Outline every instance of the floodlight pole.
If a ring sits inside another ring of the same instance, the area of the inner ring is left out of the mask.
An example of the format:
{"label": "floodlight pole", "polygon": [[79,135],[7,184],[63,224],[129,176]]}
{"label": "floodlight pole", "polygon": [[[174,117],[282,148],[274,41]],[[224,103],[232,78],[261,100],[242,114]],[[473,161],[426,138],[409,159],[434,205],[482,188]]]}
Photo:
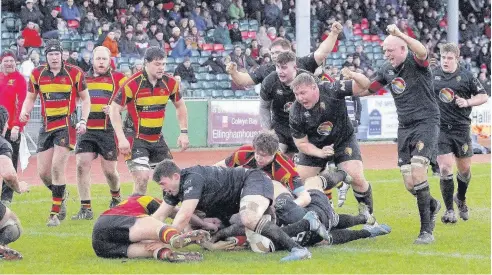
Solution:
{"label": "floodlight pole", "polygon": [[295,0],[296,18],[296,35],[295,39],[296,43],[296,53],[297,57],[309,55],[311,48],[310,17],[310,13],[311,9],[310,0]]}
{"label": "floodlight pole", "polygon": [[459,0],[448,0],[447,11],[448,16],[447,17],[448,30],[447,33],[447,41],[450,42],[458,43],[459,39]]}

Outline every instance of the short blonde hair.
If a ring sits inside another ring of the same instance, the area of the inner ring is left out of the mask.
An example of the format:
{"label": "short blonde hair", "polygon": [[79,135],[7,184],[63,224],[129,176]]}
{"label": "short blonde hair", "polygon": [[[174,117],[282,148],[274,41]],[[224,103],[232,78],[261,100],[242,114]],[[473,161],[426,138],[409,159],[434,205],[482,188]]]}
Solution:
{"label": "short blonde hair", "polygon": [[460,50],[457,44],[452,42],[448,43],[446,43],[441,45],[440,48],[440,54],[448,53],[449,52],[455,54],[456,58],[459,58],[460,56]]}

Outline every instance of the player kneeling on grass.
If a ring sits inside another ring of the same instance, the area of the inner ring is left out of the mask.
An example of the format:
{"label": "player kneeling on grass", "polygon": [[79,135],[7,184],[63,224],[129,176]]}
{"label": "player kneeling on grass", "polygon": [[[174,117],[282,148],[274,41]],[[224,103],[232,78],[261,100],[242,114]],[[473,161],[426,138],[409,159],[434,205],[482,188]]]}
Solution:
{"label": "player kneeling on grass", "polygon": [[[18,193],[23,193],[28,191],[28,185],[24,182],[19,182],[16,171],[13,165],[12,158],[13,150],[11,145],[4,137],[8,126],[7,124],[9,117],[7,110],[2,106],[0,106],[0,129],[2,129],[0,140],[0,185],[2,181]],[[22,259],[22,255],[18,252],[6,246],[6,245],[15,241],[19,238],[22,232],[20,222],[16,215],[7,207],[4,204],[0,203],[0,260],[15,260]]]}
{"label": "player kneeling on grass", "polygon": [[210,235],[207,231],[201,230],[192,231],[182,234],[175,228],[165,224],[151,215],[158,209],[161,203],[159,200],[150,196],[143,196],[137,195],[130,197],[115,207],[103,212],[96,222],[94,226],[92,237],[92,246],[97,256],[105,258],[149,258],[153,257],[158,260],[173,262],[198,261],[202,260],[203,256],[197,252],[179,252],[171,250],[171,248],[181,248],[193,243],[200,243],[209,239]]}

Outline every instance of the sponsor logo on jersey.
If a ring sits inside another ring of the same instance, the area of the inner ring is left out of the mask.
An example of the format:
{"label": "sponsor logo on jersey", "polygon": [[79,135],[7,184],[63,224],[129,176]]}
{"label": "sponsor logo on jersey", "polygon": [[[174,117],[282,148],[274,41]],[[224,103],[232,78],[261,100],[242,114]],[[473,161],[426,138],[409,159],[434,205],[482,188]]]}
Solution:
{"label": "sponsor logo on jersey", "polygon": [[320,108],[323,110],[327,109],[326,108],[325,103],[323,102],[320,103]]}
{"label": "sponsor logo on jersey", "polygon": [[290,111],[291,106],[292,108],[293,102],[287,102],[284,106],[283,108],[284,112],[289,113]]}
{"label": "sponsor logo on jersey", "polygon": [[468,152],[469,146],[468,144],[463,144],[462,147],[463,153],[467,154],[466,153]]}
{"label": "sponsor logo on jersey", "polygon": [[462,77],[458,75],[456,78],[456,81],[459,82],[460,82],[461,78]]}
{"label": "sponsor logo on jersey", "polygon": [[276,94],[281,95],[283,95],[283,91],[280,89],[279,88],[276,92]]}
{"label": "sponsor logo on jersey", "polygon": [[319,125],[317,129],[318,134],[326,136],[330,135],[333,128],[333,124],[329,121],[326,121]]}
{"label": "sponsor logo on jersey", "polygon": [[440,90],[439,97],[440,100],[445,103],[451,103],[454,99],[455,94],[453,90],[449,88],[444,88]]}
{"label": "sponsor logo on jersey", "polygon": [[422,141],[418,141],[416,145],[416,147],[419,153],[422,149],[423,149],[425,145],[424,144]]}
{"label": "sponsor logo on jersey", "polygon": [[394,75],[394,71],[393,70],[389,70],[388,73],[388,75],[393,76]]}
{"label": "sponsor logo on jersey", "polygon": [[441,81],[441,77],[439,76],[435,76],[435,78],[434,79],[439,81],[440,79]]}
{"label": "sponsor logo on jersey", "polygon": [[352,148],[348,147],[346,147],[344,151],[346,155],[351,156],[352,156],[353,151]]}
{"label": "sponsor logo on jersey", "polygon": [[392,91],[396,94],[401,94],[405,91],[406,85],[405,79],[398,77],[394,79],[393,79],[391,83]]}

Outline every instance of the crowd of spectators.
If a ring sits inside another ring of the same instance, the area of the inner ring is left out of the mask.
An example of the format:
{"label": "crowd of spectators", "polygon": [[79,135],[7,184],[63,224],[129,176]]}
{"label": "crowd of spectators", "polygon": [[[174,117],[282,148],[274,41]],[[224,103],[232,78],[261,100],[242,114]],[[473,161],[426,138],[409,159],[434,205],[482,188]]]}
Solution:
{"label": "crowd of spectators", "polygon": [[[18,54],[24,71],[39,63],[39,52],[33,54],[43,43],[43,39],[56,38],[65,35],[92,35],[95,43],[87,43],[80,53],[68,53],[67,62],[74,63],[84,69],[90,68],[90,53],[94,46],[103,45],[109,48],[113,58],[128,57],[138,60],[149,46],[165,47],[170,53],[170,57],[177,58],[192,57],[195,51],[200,52],[207,43],[232,45],[230,54],[225,55],[214,51],[201,66],[208,67],[210,73],[224,73],[226,63],[231,60],[237,63],[240,70],[249,71],[264,63],[270,62],[268,46],[276,39],[283,38],[290,40],[295,48],[293,32],[295,24],[295,0],[210,0],[201,2],[197,0],[30,0],[21,1],[5,0],[1,2],[3,11],[16,11],[21,22],[20,33],[11,47]],[[415,1],[401,0],[312,0],[311,5],[311,19],[313,35],[312,51],[327,34],[333,21],[340,21],[344,27],[340,41],[354,40],[356,25],[364,21],[368,23],[367,33],[373,35],[384,35],[387,24],[396,24],[407,34],[422,41],[434,58],[438,57],[439,45],[446,40],[447,32],[446,1],[434,0]],[[460,0],[459,39],[464,66],[468,68],[477,67],[477,77],[490,88],[490,0]],[[343,67],[350,67],[368,74],[374,71],[374,62],[365,54],[363,46],[357,46],[354,52],[345,53]],[[189,58],[176,68],[176,74],[192,82],[196,80]],[[248,19],[258,22],[253,39],[245,39],[238,23]],[[341,67],[337,66],[328,66],[319,70],[338,78]]]}

